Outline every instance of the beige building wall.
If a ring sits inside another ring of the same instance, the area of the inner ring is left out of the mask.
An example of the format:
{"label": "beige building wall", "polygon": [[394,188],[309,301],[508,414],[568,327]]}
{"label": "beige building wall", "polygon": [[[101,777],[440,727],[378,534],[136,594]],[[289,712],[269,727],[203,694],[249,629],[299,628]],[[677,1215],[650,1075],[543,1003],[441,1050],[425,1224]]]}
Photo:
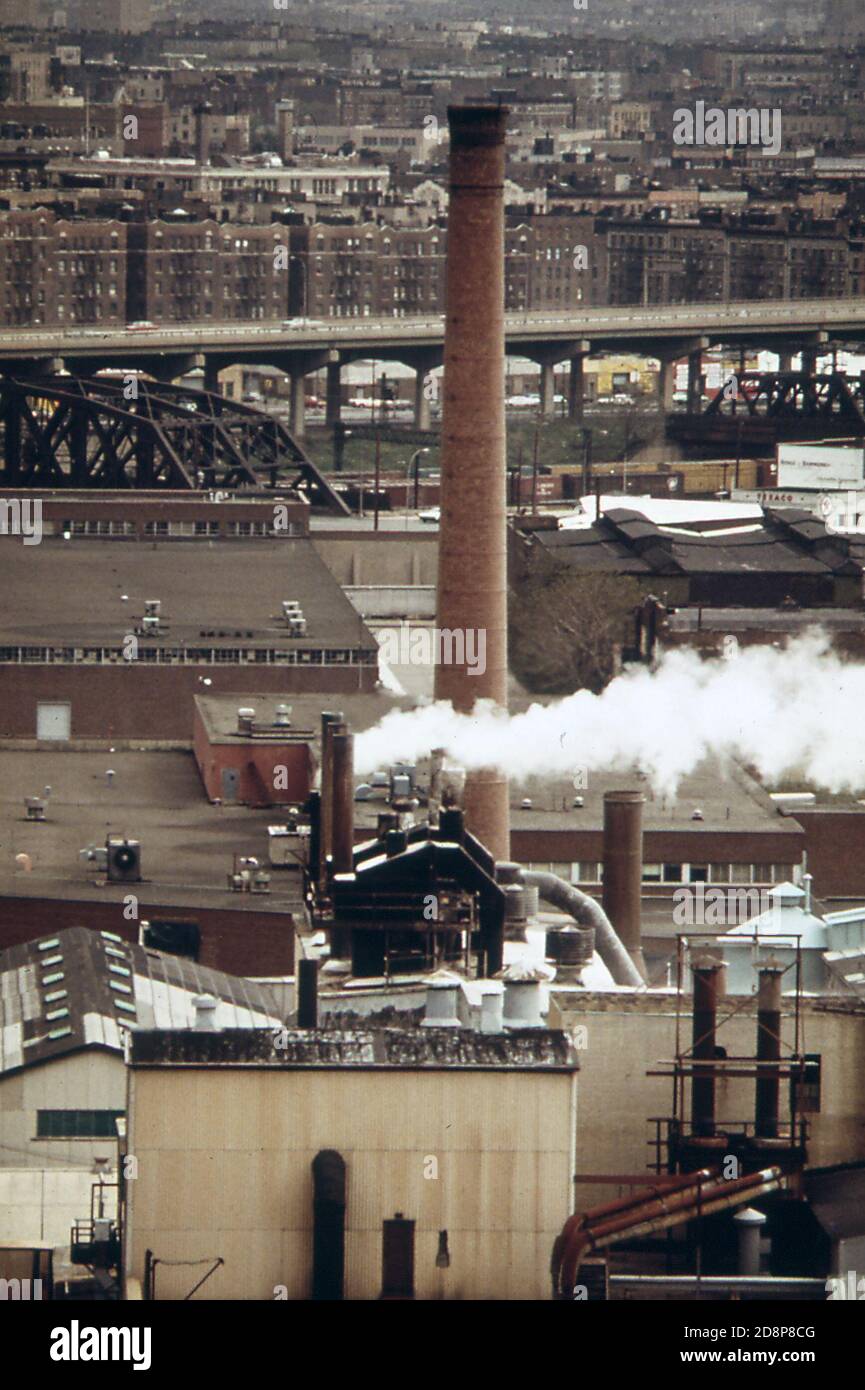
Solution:
{"label": "beige building wall", "polygon": [[[206,1299],[305,1299],[310,1296],[313,1222],[312,1159],[323,1149],[337,1149],[346,1163],[345,1295],[350,1299],[377,1299],[381,1291],[382,1222],[399,1214],[415,1221],[415,1294],[417,1299],[546,1299],[551,1293],[549,1270],[552,1245],[570,1211],[575,1075],[566,1073],[390,1070],[130,1068],[129,1151],[138,1161],[138,1178],[127,1186],[126,1279],[143,1277],[145,1249],[161,1260],[225,1260],[206,1287]],[[157,1298],[182,1298],[207,1266],[176,1268],[160,1263],[156,1273]],[[451,1267],[437,1269],[438,1233],[447,1230]]]}
{"label": "beige building wall", "polygon": [[[552,1027],[585,1027],[580,1059],[576,1170],[580,1174],[639,1174],[655,1159],[648,1141],[655,1136],[648,1117],[672,1114],[672,1080],[646,1074],[675,1056],[675,1001],[657,995],[634,999],[588,994],[579,1008],[571,1007],[567,996],[559,996],[561,1017],[554,1010],[549,1020]],[[821,1112],[810,1116],[809,1166],[820,1166],[865,1159],[865,1089],[862,1085],[862,1064],[865,1057],[865,1015],[810,1003],[802,1006],[800,1051],[821,1056]],[[754,1080],[744,1078],[719,1081],[716,1092],[717,1119],[754,1120],[755,1106]],[[754,1056],[756,1041],[756,1015],[741,1012],[717,1031],[717,1042],[731,1056]],[[576,1207],[581,1210],[629,1194],[625,1186],[586,1185],[576,1187]],[[794,1017],[786,1015],[783,1024],[784,1056],[794,1043]],[[691,1046],[691,1017],[682,1012],[681,1050]],[[729,998],[719,1006],[719,1019],[742,1008],[742,998]],[[789,1079],[781,1079],[780,1115],[786,1119]]]}
{"label": "beige building wall", "polygon": [[37,1139],[37,1111],[42,1110],[126,1110],[125,1066],[121,1054],[89,1049],[42,1064],[29,1066],[0,1079],[0,1167],[18,1167],[51,1168],[60,1162],[71,1168],[90,1168],[95,1157],[104,1157],[113,1165],[116,1160],[116,1142],[111,1139]]}
{"label": "beige building wall", "polygon": [[437,583],[438,531],[433,529],[428,536],[414,532],[406,538],[396,534],[390,540],[363,536],[340,538],[313,532],[314,547],[335,578],[342,586],[377,585],[410,585],[433,586]]}
{"label": "beige building wall", "polygon": [[[52,1164],[41,1170],[30,1168],[0,1168],[0,1241],[49,1242],[68,1259],[71,1229],[75,1221],[88,1218],[91,1210],[91,1190],[98,1180],[90,1167],[64,1169]],[[104,1214],[112,1218],[116,1216],[116,1189],[108,1186],[105,1193]],[[108,1167],[103,1175],[106,1185],[116,1182],[116,1171]]]}

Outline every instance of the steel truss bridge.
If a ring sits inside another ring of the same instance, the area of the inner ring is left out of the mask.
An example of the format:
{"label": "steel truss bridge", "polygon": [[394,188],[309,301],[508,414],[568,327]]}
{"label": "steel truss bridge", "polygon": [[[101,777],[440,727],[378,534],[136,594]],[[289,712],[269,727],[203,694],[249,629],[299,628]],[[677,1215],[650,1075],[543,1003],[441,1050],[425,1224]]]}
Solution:
{"label": "steel truss bridge", "polygon": [[285,426],[269,414],[208,391],[195,390],[133,376],[121,378],[54,376],[0,378],[0,426],[2,433],[0,482],[4,487],[121,489],[286,488],[306,498],[314,509],[346,514],[349,510]]}
{"label": "steel truss bridge", "polygon": [[838,372],[816,375],[805,372],[739,372],[714,395],[701,414],[668,414],[666,425],[667,437],[687,446],[732,448],[743,447],[752,452],[771,452],[779,440],[865,437],[865,381],[860,377],[850,378]]}

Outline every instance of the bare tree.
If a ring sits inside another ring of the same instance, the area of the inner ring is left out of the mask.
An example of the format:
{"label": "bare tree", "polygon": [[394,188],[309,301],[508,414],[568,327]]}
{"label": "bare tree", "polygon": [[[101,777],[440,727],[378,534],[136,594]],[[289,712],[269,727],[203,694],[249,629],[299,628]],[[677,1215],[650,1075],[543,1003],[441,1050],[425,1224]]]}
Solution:
{"label": "bare tree", "polygon": [[632,616],[643,594],[637,581],[607,573],[577,574],[565,566],[557,565],[524,575],[510,595],[510,666],[525,688],[536,693],[562,694],[583,688],[599,693],[618,672],[622,646],[631,639]]}

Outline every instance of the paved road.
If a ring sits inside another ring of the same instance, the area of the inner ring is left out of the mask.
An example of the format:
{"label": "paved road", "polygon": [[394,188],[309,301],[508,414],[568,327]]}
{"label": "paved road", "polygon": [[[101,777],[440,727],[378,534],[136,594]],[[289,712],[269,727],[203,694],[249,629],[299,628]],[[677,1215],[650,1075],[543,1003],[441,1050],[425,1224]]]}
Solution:
{"label": "paved road", "polygon": [[[202,353],[224,362],[262,359],[267,360],[276,351],[290,355],[331,351],[354,356],[398,357],[400,349],[440,348],[444,338],[444,316],[432,317],[309,321],[303,326],[239,322],[215,324],[165,325],[150,329],[90,328],[42,330],[23,329],[0,332],[0,360],[25,360],[38,356],[124,360],[165,354]],[[562,343],[564,356],[569,344],[585,339],[598,348],[642,345],[648,350],[667,341],[707,338],[710,343],[733,341],[745,343],[789,339],[792,349],[804,334],[823,333],[842,340],[865,339],[865,298],[848,300],[759,301],[746,303],[691,305],[644,309],[631,306],[535,315],[511,313],[506,316],[507,347],[514,353],[522,346]]]}

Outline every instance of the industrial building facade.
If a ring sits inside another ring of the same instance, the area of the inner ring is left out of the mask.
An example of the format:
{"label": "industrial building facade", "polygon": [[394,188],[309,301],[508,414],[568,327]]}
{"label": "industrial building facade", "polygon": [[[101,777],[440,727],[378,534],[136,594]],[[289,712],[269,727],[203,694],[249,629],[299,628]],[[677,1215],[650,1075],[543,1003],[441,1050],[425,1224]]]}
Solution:
{"label": "industrial building facade", "polygon": [[[195,1281],[188,1269],[167,1262],[220,1257],[223,1262],[208,1282],[209,1299],[310,1299],[317,1260],[331,1264],[338,1243],[344,1264],[343,1296],[348,1299],[546,1299],[550,1292],[550,1255],[556,1234],[570,1209],[576,1117],[576,1057],[563,1034],[542,1030],[491,1036],[465,1030],[291,1031],[284,1034],[139,1033],[131,1037],[128,1147],[138,1160],[138,1179],[127,1185],[125,1275],[127,1293],[146,1279],[148,1264],[161,1259],[150,1294],[159,1299],[181,1299]],[[341,1159],[343,1213],[324,1236],[317,1232],[314,1163],[324,1153]]]}

